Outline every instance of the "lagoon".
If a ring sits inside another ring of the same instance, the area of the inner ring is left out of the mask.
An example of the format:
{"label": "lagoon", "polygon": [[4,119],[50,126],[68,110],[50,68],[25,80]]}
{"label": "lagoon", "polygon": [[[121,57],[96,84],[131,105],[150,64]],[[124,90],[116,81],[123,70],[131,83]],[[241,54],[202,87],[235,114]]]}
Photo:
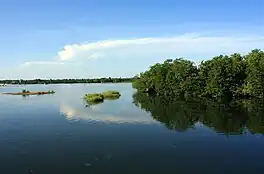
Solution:
{"label": "lagoon", "polygon": [[[0,95],[0,174],[25,174],[29,173],[46,174],[104,174],[108,173],[117,174],[133,174],[137,173],[152,174],[196,173],[211,174],[261,173],[264,169],[263,161],[264,157],[264,130],[264,116],[261,109],[249,111],[256,116],[249,118],[240,112],[235,113],[235,118],[231,117],[225,120],[225,117],[234,114],[232,110],[218,109],[213,109],[208,113],[202,112],[196,104],[187,105],[180,103],[175,107],[168,107],[154,100],[150,100],[133,94],[136,92],[129,83],[113,84],[33,85],[6,87],[0,88],[0,92],[16,92],[25,89],[32,91],[44,91],[53,90],[57,92],[53,95],[33,96],[14,96]],[[87,107],[82,97],[87,93],[103,92],[107,90],[118,90],[122,96],[117,100],[110,100],[100,104]]]}

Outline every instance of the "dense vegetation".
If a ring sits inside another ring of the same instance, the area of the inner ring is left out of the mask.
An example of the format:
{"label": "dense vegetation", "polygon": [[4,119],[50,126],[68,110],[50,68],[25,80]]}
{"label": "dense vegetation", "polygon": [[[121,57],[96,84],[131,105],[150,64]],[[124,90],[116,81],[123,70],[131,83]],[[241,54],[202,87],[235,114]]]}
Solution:
{"label": "dense vegetation", "polygon": [[201,98],[212,99],[220,101],[225,100],[231,101],[232,99],[245,98],[264,98],[264,52],[260,50],[256,49],[246,55],[242,55],[237,53],[230,55],[220,55],[210,60],[204,61],[197,67],[194,62],[180,58],[174,60],[170,59],[167,60],[162,63],[158,63],[150,67],[150,69],[140,74],[133,82],[133,87],[137,89],[140,92],[166,97],[167,99],[172,98],[183,98],[187,99],[192,98]]}
{"label": "dense vegetation", "polygon": [[110,78],[104,78],[86,79],[42,79],[24,80],[23,79],[17,80],[0,80],[0,84],[65,84],[82,83],[115,83],[132,82],[132,81],[134,78],[114,78],[108,77]]}
{"label": "dense vegetation", "polygon": [[264,102],[261,100],[234,100],[230,103],[226,103],[212,102],[203,100],[199,101],[185,101],[187,100],[182,101],[170,99],[160,96],[150,96],[143,93],[136,92],[133,96],[133,101],[135,105],[148,112],[149,112],[154,119],[164,124],[168,128],[172,130],[181,131],[185,131],[190,128],[192,128],[198,123],[202,123],[202,124],[211,128],[218,132],[226,134],[242,134],[248,132],[262,134],[264,134],[264,126],[263,122],[264,118]]}

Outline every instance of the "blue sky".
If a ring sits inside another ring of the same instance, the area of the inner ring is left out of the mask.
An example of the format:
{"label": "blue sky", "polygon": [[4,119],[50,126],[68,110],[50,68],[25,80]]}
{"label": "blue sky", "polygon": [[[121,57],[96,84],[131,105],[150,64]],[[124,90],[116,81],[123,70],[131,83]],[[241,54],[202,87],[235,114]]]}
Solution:
{"label": "blue sky", "polygon": [[179,0],[135,0],[131,1],[125,0],[78,0],[74,1],[64,0],[24,0],[6,0],[1,2],[0,9],[0,54],[1,63],[0,68],[0,79],[23,78],[27,79],[36,78],[84,78],[108,76],[132,76],[147,69],[152,63],[161,62],[167,58],[187,57],[197,63],[202,60],[209,59],[213,56],[221,54],[227,54],[235,52],[246,53],[255,48],[264,49],[264,23],[263,0]]}

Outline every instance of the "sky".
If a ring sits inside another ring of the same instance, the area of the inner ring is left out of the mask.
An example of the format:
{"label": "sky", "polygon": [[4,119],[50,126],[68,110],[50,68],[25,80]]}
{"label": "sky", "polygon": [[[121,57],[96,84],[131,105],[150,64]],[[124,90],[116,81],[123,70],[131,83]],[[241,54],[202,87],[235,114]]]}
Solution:
{"label": "sky", "polygon": [[149,68],[152,64],[162,62],[168,58],[186,58],[193,61],[197,64],[203,60],[207,60],[216,55],[238,53],[245,54],[254,49],[264,49],[264,0],[258,0],[138,0],[77,0],[73,1],[67,0],[2,0],[0,7],[0,79],[73,78],[127,77],[131,77]]}

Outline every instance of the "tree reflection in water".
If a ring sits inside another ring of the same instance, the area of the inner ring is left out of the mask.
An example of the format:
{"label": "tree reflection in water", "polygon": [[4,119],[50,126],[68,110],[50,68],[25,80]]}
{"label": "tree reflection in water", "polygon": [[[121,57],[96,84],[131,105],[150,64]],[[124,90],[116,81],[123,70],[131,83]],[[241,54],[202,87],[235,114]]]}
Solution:
{"label": "tree reflection in water", "polygon": [[248,100],[244,100],[234,101],[230,103],[215,103],[207,101],[178,101],[171,99],[165,98],[158,96],[149,96],[145,94],[137,93],[133,93],[133,103],[140,108],[150,113],[154,119],[159,121],[163,123],[169,129],[179,131],[185,131],[190,128],[194,127],[195,123],[200,122],[218,132],[228,134],[242,134],[248,131],[255,134],[255,133],[264,134],[264,105],[263,101]]}

